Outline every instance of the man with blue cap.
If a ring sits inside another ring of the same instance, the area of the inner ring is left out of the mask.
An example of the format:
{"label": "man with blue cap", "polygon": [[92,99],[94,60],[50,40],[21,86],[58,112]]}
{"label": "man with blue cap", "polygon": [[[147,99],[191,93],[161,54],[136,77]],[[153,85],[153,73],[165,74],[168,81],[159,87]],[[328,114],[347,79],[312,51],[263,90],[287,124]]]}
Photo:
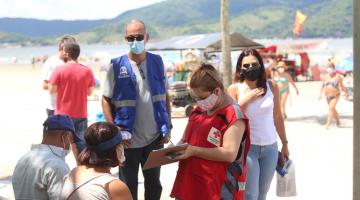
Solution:
{"label": "man with blue cap", "polygon": [[62,189],[64,176],[71,170],[65,162],[65,156],[69,153],[71,140],[71,135],[75,133],[74,125],[70,117],[63,115],[52,115],[47,118],[43,124],[43,138],[41,144],[33,144],[30,151],[21,157],[17,164],[13,173],[12,181],[14,193],[16,199],[58,199]]}

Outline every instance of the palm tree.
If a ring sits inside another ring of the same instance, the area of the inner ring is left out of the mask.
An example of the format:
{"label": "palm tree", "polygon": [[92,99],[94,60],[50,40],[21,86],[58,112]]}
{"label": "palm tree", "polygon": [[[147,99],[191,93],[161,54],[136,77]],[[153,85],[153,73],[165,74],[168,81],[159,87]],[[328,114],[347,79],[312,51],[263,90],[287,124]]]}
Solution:
{"label": "palm tree", "polygon": [[232,70],[231,63],[230,39],[229,30],[228,8],[228,0],[221,0],[221,13],[220,20],[221,24],[222,40],[221,46],[222,52],[222,61],[221,70],[223,77],[223,82],[225,87],[228,87],[231,83]]}

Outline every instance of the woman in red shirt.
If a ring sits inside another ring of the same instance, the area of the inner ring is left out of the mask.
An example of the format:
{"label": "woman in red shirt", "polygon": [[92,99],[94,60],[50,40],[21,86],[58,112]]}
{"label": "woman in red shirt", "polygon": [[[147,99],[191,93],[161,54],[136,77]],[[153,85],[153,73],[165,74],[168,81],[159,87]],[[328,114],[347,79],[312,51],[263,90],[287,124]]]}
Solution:
{"label": "woman in red shirt", "polygon": [[[187,127],[181,142],[188,144],[187,148],[178,156],[174,158],[179,160],[179,168],[171,194],[171,197],[182,200],[209,200],[232,199],[242,199],[243,194],[245,177],[243,172],[245,164],[249,141],[248,137],[248,132],[245,131],[247,127],[247,122],[238,105],[233,103],[232,99],[225,93],[223,84],[219,75],[213,66],[207,64],[203,64],[193,72],[190,82],[191,94],[196,101],[198,106],[194,109],[190,115]],[[243,183],[237,183],[241,178]]]}

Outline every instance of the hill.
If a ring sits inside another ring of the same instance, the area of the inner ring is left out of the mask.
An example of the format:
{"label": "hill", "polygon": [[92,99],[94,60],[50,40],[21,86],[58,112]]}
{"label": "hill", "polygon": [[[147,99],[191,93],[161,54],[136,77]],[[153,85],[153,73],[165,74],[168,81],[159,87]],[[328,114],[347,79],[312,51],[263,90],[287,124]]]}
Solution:
{"label": "hill", "polygon": [[13,18],[0,18],[0,32],[16,33],[32,37],[41,36],[50,36],[63,34],[70,33],[77,33],[88,30],[93,29],[94,27],[102,25],[110,21],[108,20],[76,20],[72,21],[60,20],[43,20],[35,19]]}
{"label": "hill", "polygon": [[[79,41],[83,43],[112,43],[122,41],[124,31],[123,28],[126,21],[133,18],[139,18],[144,20],[152,38],[165,38],[176,35],[220,32],[220,26],[219,22],[220,14],[220,1],[208,0],[168,0],[162,2],[141,8],[128,11],[110,20],[85,21],[46,21],[50,23],[58,24],[54,30],[47,30],[49,26],[44,23],[44,27],[35,33],[24,27],[23,33],[19,30],[14,32],[23,35],[18,37],[20,41],[26,38],[30,42],[45,44],[54,41],[55,37],[65,33],[75,33]],[[293,37],[292,29],[296,10],[299,9],[308,16],[303,28],[303,32],[301,37],[352,37],[352,0],[307,0],[299,1],[277,0],[255,0],[251,1],[239,0],[229,0],[230,30],[239,32],[251,38],[280,38]],[[41,31],[46,37],[39,35]],[[0,35],[0,42],[4,42],[3,41]],[[67,25],[72,22],[73,26]],[[42,37],[33,37],[34,35]],[[4,31],[1,27],[0,31]]]}

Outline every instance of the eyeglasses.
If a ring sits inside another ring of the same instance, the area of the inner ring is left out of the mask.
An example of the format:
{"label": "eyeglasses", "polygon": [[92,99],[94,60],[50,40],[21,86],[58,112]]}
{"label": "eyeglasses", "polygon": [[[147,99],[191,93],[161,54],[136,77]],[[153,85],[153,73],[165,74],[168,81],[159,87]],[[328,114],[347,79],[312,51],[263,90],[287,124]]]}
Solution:
{"label": "eyeglasses", "polygon": [[243,64],[242,66],[245,68],[256,67],[260,67],[260,64],[256,62],[255,63],[251,63]]}
{"label": "eyeglasses", "polygon": [[143,35],[128,35],[130,36],[126,36],[125,39],[129,42],[134,42],[135,40],[138,41],[143,41],[145,36]]}

